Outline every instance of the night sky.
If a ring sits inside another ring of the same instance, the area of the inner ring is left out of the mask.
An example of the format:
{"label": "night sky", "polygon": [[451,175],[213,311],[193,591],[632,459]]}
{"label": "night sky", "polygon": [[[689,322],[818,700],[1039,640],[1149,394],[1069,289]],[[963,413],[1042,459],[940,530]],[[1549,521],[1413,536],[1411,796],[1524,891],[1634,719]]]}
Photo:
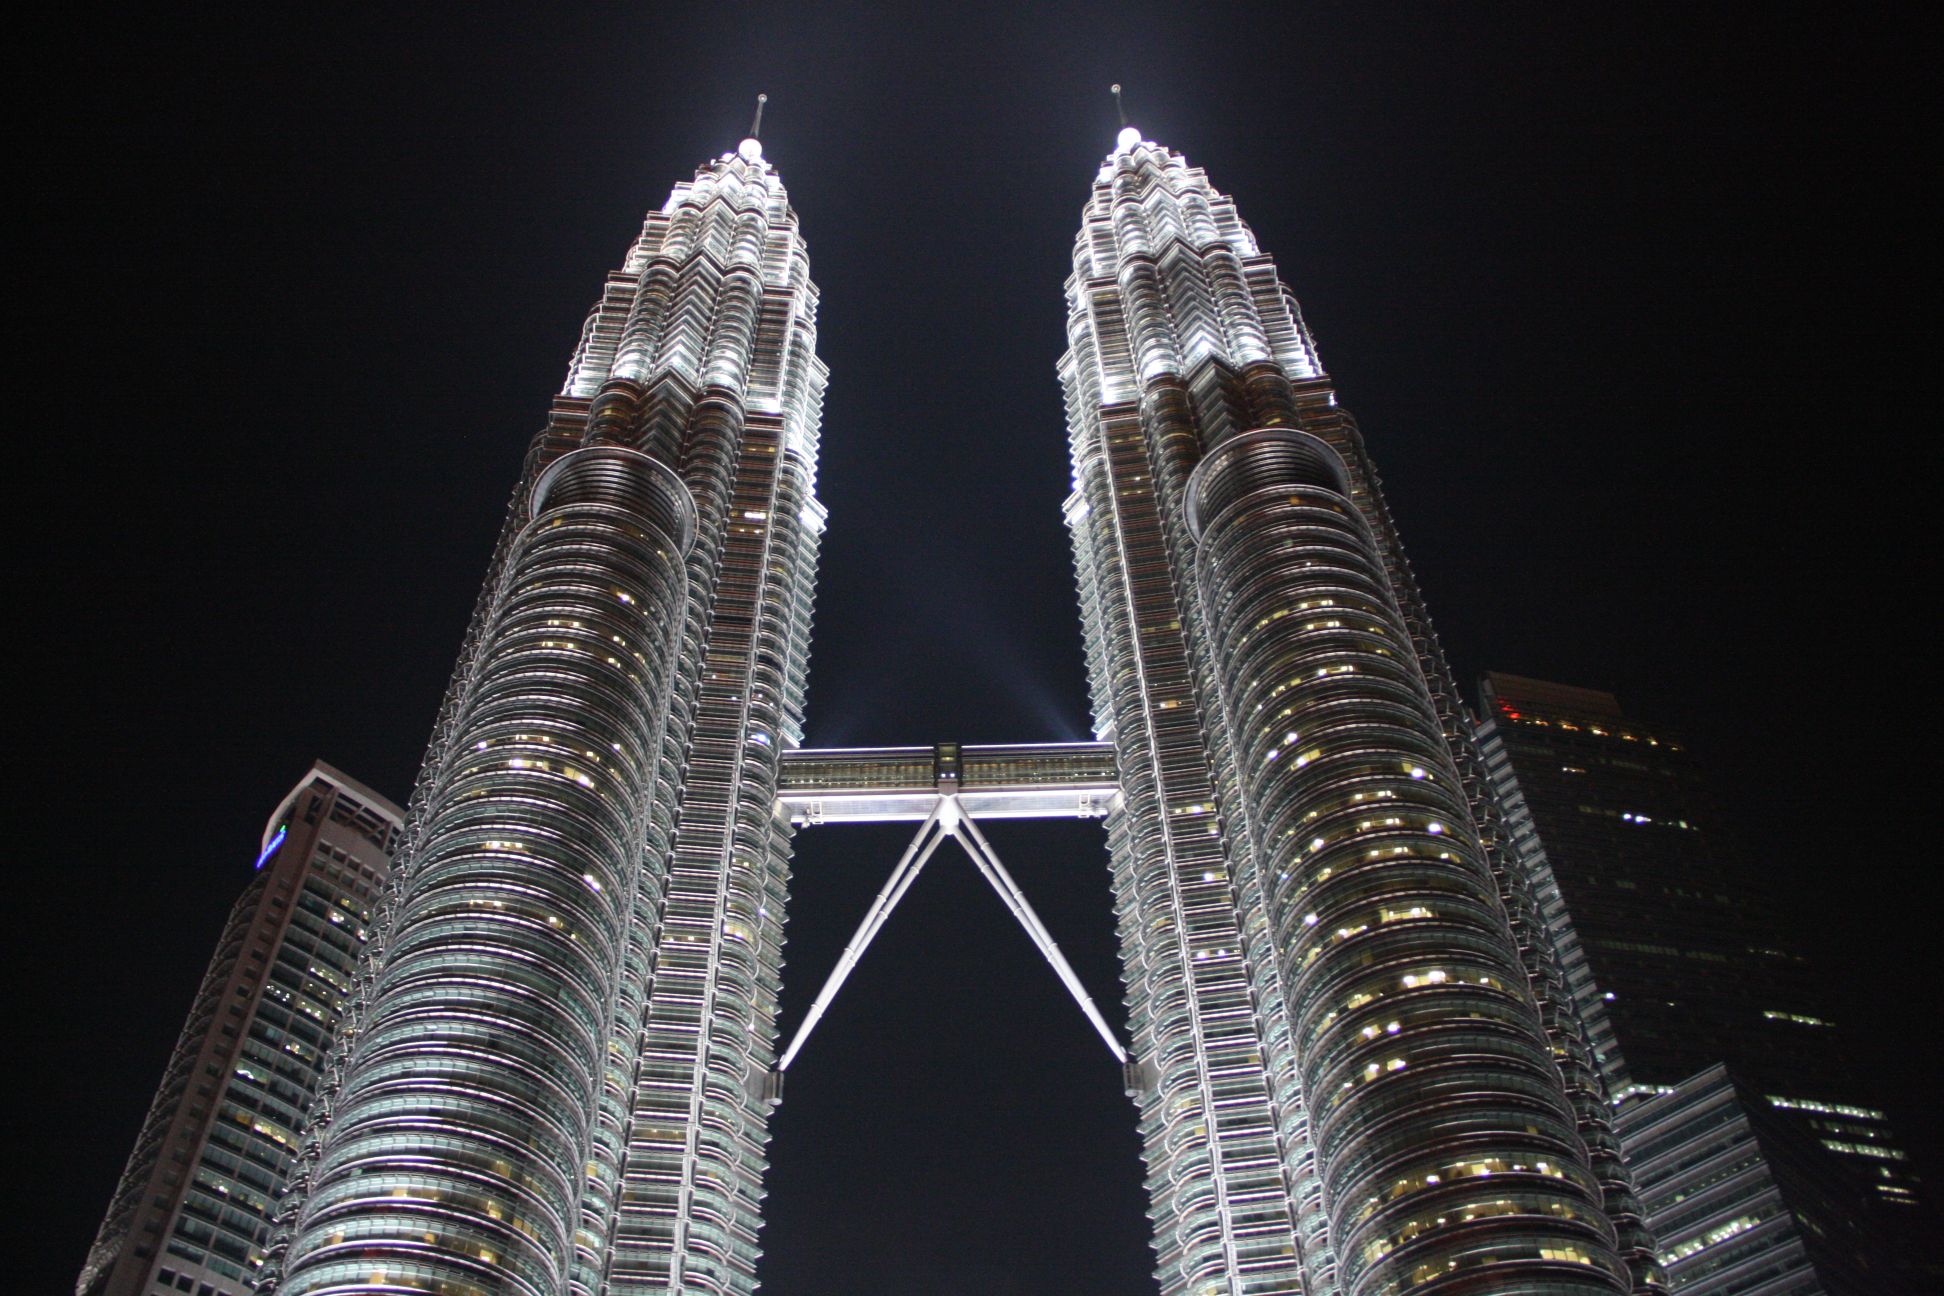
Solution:
{"label": "night sky", "polygon": [[[11,1290],[71,1287],[268,813],[315,756],[405,798],[520,462],[606,273],[673,183],[741,138],[756,91],[771,95],[763,139],[803,218],[830,370],[820,490],[828,510],[807,721],[813,745],[1076,739],[1087,732],[1079,627],[1060,507],[1069,485],[1056,364],[1078,210],[1117,126],[1106,85],[1122,81],[1135,124],[1209,171],[1277,261],[1376,457],[1442,637],[1462,679],[1495,668],[1614,690],[1637,715],[1685,729],[1828,980],[1858,1060],[1923,1164],[1944,1171],[1924,1049],[1938,1027],[1931,629],[1935,304],[1926,296],[1924,43],[1889,17],[1834,7],[1303,4],[840,10],[721,3],[561,9],[185,5],[139,21],[75,7],[29,42],[14,71],[31,105],[10,128],[32,223],[12,273],[16,476],[13,894],[16,898],[14,1178],[36,1204]],[[1151,1291],[1134,1118],[1107,1053],[962,855],[941,851],[796,1064],[775,1122],[763,1280],[778,1296]],[[1119,1004],[1104,846],[1097,824],[998,825],[989,834],[1110,1016]],[[908,833],[830,826],[799,836],[783,1024],[792,1030]]]}

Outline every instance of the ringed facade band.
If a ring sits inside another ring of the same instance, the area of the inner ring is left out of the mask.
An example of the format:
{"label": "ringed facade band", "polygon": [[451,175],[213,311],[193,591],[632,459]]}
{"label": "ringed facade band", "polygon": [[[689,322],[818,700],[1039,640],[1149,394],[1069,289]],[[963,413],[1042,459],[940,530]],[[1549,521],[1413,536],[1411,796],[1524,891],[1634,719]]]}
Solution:
{"label": "ringed facade band", "polygon": [[[1070,986],[1124,1067],[1143,1142],[1158,1279],[1168,1296],[1640,1293],[1662,1282],[1619,1156],[1587,1004],[1576,999],[1497,808],[1357,424],[1340,406],[1292,295],[1227,198],[1179,156],[1127,128],[1097,173],[1074,247],[1063,380],[1075,488],[1064,506],[1074,548],[1097,743],[1030,747],[799,751],[821,508],[814,493],[824,370],[805,245],[781,181],[753,138],[676,187],[608,280],[519,482],[413,797],[258,1291],[294,1296],[376,1291],[521,1296],[749,1293],[756,1286],[768,1121],[786,1064],[849,967],[841,965],[793,1046],[779,1048],[777,1006],[793,831],[846,818],[913,818],[920,830],[846,955],[852,963],[944,836],[960,841]],[[981,818],[1039,813],[1105,817],[1128,1012],[1124,1043],[1100,1018],[976,826]]]}

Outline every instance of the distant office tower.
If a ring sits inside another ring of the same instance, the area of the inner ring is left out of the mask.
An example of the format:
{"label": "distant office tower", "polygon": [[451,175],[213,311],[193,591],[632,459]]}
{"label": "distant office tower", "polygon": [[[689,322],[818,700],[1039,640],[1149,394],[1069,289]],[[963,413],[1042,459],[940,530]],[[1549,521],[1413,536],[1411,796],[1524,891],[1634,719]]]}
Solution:
{"label": "distant office tower", "polygon": [[1677,1290],[1707,1293],[1889,1291],[1899,1275],[1871,1223],[1916,1211],[1918,1184],[1880,1111],[1855,1082],[1859,1072],[1805,959],[1791,946],[1769,885],[1737,854],[1686,746],[1675,734],[1628,718],[1609,693],[1491,673],[1482,684],[1476,732],[1531,887],[1540,902],[1610,1087],[1623,1106],[1619,1122],[1641,1197]]}
{"label": "distant office tower", "polygon": [[1123,800],[1107,818],[1135,1055],[1150,1072],[1139,1102],[1164,1293],[1618,1292],[1655,1282],[1583,1032],[1541,923],[1503,846],[1458,701],[1354,420],[1340,407],[1294,300],[1228,199],[1178,156],[1127,129],[1098,173],[1074,252],[1064,377],[1076,489],[1066,509],[1076,551],[1097,732],[1115,745]]}
{"label": "distant office tower", "polygon": [[400,831],[402,812],[389,801],[319,761],[280,804],[264,830],[256,872],[231,913],[134,1149],[76,1286],[77,1296],[245,1296],[253,1287],[311,1101]]}
{"label": "distant office tower", "polygon": [[[1706,1296],[1923,1296],[1938,1289],[1937,1265],[1909,1257],[1859,1198],[1865,1195],[1852,1176],[1832,1172],[1827,1151],[1777,1110],[1772,1098],[1736,1079],[1725,1065],[1715,1065],[1654,1096],[1637,1096],[1622,1109],[1617,1123],[1676,1292]],[[1844,1107],[1880,1121],[1881,1113]]]}
{"label": "distant office tower", "polygon": [[790,828],[775,811],[778,754],[798,742],[814,566],[823,513],[813,492],[823,382],[805,247],[782,184],[754,139],[704,166],[652,214],[592,313],[546,427],[535,439],[425,762],[370,968],[353,993],[354,1045],[337,1058],[265,1286],[288,1295],[356,1290],[526,1294],[748,1291],[753,1288]]}

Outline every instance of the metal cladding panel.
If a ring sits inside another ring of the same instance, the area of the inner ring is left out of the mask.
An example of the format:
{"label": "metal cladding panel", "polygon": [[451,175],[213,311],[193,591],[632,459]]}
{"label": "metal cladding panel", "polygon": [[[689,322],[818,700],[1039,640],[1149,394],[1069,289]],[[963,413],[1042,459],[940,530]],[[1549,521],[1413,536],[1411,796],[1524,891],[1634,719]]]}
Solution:
{"label": "metal cladding panel", "polygon": [[376,1272],[435,1289],[501,1282],[509,1292],[556,1293],[570,1268],[609,1010],[643,863],[645,783],[653,774],[669,682],[673,615],[686,593],[679,539],[692,519],[686,490],[667,468],[634,450],[599,445],[561,458],[552,488],[513,546],[504,589],[385,935],[386,950],[343,1067],[279,1291],[328,1293]]}

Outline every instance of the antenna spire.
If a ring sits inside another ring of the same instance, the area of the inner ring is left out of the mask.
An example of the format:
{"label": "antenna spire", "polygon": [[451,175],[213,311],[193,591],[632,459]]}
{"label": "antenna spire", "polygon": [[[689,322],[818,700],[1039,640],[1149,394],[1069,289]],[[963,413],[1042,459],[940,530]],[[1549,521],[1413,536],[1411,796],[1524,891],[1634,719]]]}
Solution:
{"label": "antenna spire", "polygon": [[1125,128],[1129,125],[1122,97],[1122,89],[1120,84],[1116,83],[1110,86],[1110,90],[1115,100],[1121,126]]}
{"label": "antenna spire", "polygon": [[763,108],[767,101],[767,93],[759,93],[756,99],[756,107],[749,134],[750,139],[759,139]]}

